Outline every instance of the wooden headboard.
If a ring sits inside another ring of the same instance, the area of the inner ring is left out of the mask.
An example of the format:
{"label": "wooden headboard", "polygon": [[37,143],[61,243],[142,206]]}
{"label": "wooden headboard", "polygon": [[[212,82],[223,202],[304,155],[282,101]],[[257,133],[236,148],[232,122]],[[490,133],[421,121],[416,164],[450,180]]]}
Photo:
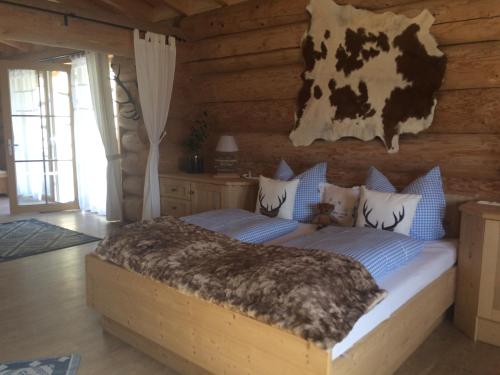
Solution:
{"label": "wooden headboard", "polygon": [[446,213],[444,221],[444,226],[447,238],[458,238],[460,231],[460,213],[459,208],[462,204],[475,199],[469,196],[446,194]]}

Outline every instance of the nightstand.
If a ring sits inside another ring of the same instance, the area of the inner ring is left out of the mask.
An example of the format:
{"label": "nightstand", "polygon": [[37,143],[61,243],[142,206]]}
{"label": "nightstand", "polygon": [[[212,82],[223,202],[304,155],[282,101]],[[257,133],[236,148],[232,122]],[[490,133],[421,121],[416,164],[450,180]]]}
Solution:
{"label": "nightstand", "polygon": [[161,209],[162,215],[171,215],[177,217],[188,215],[211,210],[226,208],[239,208],[254,211],[255,207],[258,185],[258,180],[251,180],[239,178],[217,178],[210,174],[200,174],[175,173],[171,174],[160,174],[160,187]]}
{"label": "nightstand", "polygon": [[460,207],[462,213],[458,259],[457,285],[454,322],[456,326],[472,339],[481,341],[500,346],[500,207],[470,202]]}

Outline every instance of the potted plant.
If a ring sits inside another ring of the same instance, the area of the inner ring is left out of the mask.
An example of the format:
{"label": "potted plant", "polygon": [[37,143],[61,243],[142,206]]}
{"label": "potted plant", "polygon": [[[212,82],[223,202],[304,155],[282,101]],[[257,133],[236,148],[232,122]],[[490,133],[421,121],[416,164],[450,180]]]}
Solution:
{"label": "potted plant", "polygon": [[208,120],[207,122],[208,115],[206,111],[204,111],[202,117],[195,121],[195,125],[191,127],[191,132],[185,143],[190,152],[188,159],[187,171],[190,173],[204,173],[204,165],[203,158],[201,153],[202,149],[204,143],[208,137]]}

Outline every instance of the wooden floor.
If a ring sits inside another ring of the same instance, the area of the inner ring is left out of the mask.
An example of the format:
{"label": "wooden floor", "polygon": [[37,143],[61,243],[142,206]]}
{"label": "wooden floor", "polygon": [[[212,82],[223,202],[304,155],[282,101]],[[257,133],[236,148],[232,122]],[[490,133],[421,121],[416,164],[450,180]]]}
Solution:
{"label": "wooden floor", "polygon": [[[0,362],[21,359],[28,359],[60,355],[73,352],[81,355],[81,364],[78,375],[87,374],[126,375],[131,374],[164,374],[169,375],[174,373],[155,361],[109,335],[103,334],[99,324],[99,316],[85,306],[84,271],[84,256],[92,250],[95,244],[87,244],[80,246],[29,257],[0,264]],[[402,367],[396,375],[451,374],[458,375],[467,374],[500,375],[500,349],[486,344],[474,344],[457,331],[449,322],[444,322],[411,358]],[[77,212],[66,212],[35,215],[38,219],[99,237],[104,236],[110,227],[101,217]],[[16,219],[12,217],[1,217],[0,222]]]}

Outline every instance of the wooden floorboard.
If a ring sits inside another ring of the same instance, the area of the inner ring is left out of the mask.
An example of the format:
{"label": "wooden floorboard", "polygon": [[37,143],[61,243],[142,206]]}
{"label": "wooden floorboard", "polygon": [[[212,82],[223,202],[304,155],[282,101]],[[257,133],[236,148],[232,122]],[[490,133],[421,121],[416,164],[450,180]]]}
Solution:
{"label": "wooden floorboard", "polygon": [[[99,321],[99,316],[85,306],[84,256],[93,250],[95,243],[74,247],[7,262],[0,264],[0,362],[5,361],[60,355],[75,352],[81,355],[81,364],[78,374],[134,375],[139,374],[156,374],[173,375],[172,371],[126,344],[107,334],[103,334]],[[500,367],[500,349],[486,344],[474,344],[454,328],[447,320],[429,338],[398,370],[397,375],[418,375],[465,374],[498,375]],[[63,212],[0,218],[0,223],[29,216],[98,237],[104,236],[111,228],[103,219],[94,215],[75,212]]]}

